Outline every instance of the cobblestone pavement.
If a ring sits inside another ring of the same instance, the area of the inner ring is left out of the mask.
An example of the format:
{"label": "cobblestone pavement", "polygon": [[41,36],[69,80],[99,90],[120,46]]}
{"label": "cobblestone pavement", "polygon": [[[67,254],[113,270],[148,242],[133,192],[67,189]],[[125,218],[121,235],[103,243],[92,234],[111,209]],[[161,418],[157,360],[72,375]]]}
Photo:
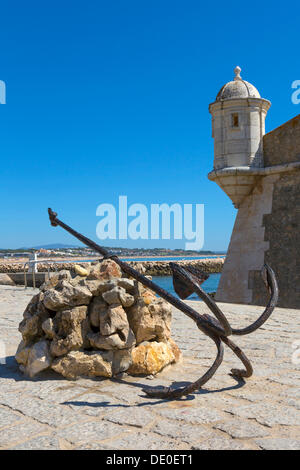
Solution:
{"label": "cobblestone pavement", "polygon": [[[45,373],[38,378],[28,379],[20,374],[13,357],[20,339],[17,329],[24,310],[35,290],[4,286],[0,286],[0,351],[4,341],[6,348],[6,364],[0,364],[0,449],[175,449],[179,450],[200,449],[300,449],[300,366],[292,363],[293,341],[300,341],[300,310],[276,309],[269,321],[258,331],[246,337],[236,337],[236,342],[244,348],[254,367],[254,376],[245,383],[237,381],[227,374],[232,367],[239,367],[239,363],[227,348],[223,364],[214,377],[201,391],[181,400],[171,401],[147,398],[142,392],[141,387],[159,385],[179,385],[199,377],[214,360],[215,350],[213,343],[200,332],[192,321],[180,312],[174,311],[172,333],[183,353],[182,362],[167,368],[152,380],[125,376],[117,380],[101,380],[82,379],[75,381],[66,380],[53,373]],[[258,316],[263,308],[259,307],[225,304],[219,304],[233,325],[240,327],[246,325]],[[202,313],[206,308],[202,302],[190,302]]]}

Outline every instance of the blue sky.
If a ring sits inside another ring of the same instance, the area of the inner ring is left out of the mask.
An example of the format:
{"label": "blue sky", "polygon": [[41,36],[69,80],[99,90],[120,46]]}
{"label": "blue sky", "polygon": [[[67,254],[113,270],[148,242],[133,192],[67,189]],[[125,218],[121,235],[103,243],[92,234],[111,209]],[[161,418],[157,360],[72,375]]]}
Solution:
{"label": "blue sky", "polygon": [[[213,165],[213,144],[208,106],[224,83],[232,79],[234,66],[242,66],[242,77],[254,84],[263,97],[273,101],[266,122],[267,132],[300,113],[300,106],[291,103],[291,83],[300,78],[299,61],[299,4],[276,4],[269,2],[233,3],[166,0],[138,1],[51,1],[51,2],[23,1],[2,2],[0,38],[1,50],[0,77],[7,85],[7,103],[0,106],[0,150],[1,166],[0,207],[0,248],[28,246],[58,242],[76,244],[76,240],[60,229],[50,227],[47,217],[48,205],[57,211],[62,220],[96,240],[96,207],[103,202],[117,205],[119,195],[127,195],[129,203],[158,203],[205,204],[205,249],[220,250],[227,248],[236,213],[228,197],[206,177]],[[107,241],[105,245],[183,247],[184,241]]]}

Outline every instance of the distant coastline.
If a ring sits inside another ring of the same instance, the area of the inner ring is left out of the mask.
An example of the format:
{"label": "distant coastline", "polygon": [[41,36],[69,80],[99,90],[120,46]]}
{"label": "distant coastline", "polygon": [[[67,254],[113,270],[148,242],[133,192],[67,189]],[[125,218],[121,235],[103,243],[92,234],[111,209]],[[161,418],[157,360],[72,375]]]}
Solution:
{"label": "distant coastline", "polygon": [[[215,259],[221,257],[226,257],[226,253],[222,254],[196,255],[176,255],[172,256],[168,255],[160,256],[133,256],[118,256],[120,259],[133,261],[137,260],[141,260],[141,262],[153,261],[177,259],[189,259],[193,260],[204,259]],[[84,262],[91,262],[96,261],[102,258],[100,254],[99,257],[95,256],[90,257],[84,256],[76,256],[52,257],[38,257],[39,262],[47,261],[50,259],[54,262],[65,262],[69,263]],[[0,260],[0,264],[23,263],[28,262],[29,258],[12,257],[10,258],[5,258]]]}
{"label": "distant coastline", "polygon": [[[172,256],[168,255],[162,256],[146,256],[142,258],[148,259],[157,258],[179,258],[183,257],[188,258],[204,258],[217,257],[226,256],[226,253],[219,253],[217,254],[211,254],[205,255],[207,254],[201,255],[176,255]],[[119,256],[119,258],[135,258],[135,256]],[[142,256],[138,256],[141,258],[143,257]]]}

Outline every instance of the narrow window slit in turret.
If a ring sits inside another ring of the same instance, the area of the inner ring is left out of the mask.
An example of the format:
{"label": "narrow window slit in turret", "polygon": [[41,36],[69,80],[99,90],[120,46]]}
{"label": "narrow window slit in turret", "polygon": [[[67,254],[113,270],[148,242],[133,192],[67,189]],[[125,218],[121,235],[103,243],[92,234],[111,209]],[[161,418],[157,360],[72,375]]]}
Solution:
{"label": "narrow window slit in turret", "polygon": [[232,114],[232,127],[237,128],[239,127],[239,117],[237,113],[233,113],[235,114]]}

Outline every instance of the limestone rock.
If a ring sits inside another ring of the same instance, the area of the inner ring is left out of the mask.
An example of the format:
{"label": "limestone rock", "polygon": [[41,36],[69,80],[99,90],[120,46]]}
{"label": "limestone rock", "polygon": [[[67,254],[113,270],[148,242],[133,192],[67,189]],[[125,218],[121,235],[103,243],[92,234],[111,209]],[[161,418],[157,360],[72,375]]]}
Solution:
{"label": "limestone rock", "polygon": [[128,329],[129,325],[126,313],[122,306],[116,305],[109,305],[107,310],[100,313],[100,331],[102,335],[111,335],[116,332],[124,329]]}
{"label": "limestone rock", "polygon": [[88,336],[91,346],[97,349],[109,350],[118,349],[128,349],[135,345],[136,340],[132,331],[129,327],[123,330],[108,336],[101,335],[100,333],[89,333]]}
{"label": "limestone rock", "polygon": [[138,344],[144,341],[152,340],[165,341],[170,337],[171,331],[171,320],[172,316],[171,311],[171,305],[160,299],[156,298],[151,304],[147,305],[142,298],[139,298],[135,304],[127,310],[129,324],[135,335],[137,343]]}
{"label": "limestone rock", "polygon": [[55,333],[53,321],[51,318],[47,318],[42,324],[42,328],[46,336],[46,338],[51,339],[52,339],[55,337]]}
{"label": "limestone rock", "polygon": [[182,356],[181,351],[173,339],[171,337],[168,339],[168,343],[171,348],[172,351],[174,355],[175,361],[176,363],[180,360]]}
{"label": "limestone rock", "polygon": [[20,364],[26,365],[28,360],[28,356],[30,351],[30,346],[26,346],[26,343],[22,340],[19,345],[15,356],[16,361]]}
{"label": "limestone rock", "polygon": [[81,280],[87,278],[79,275],[78,275],[76,276],[69,281],[69,282],[73,287],[77,287],[75,286],[80,285]]}
{"label": "limestone rock", "polygon": [[144,290],[142,293],[142,297],[145,304],[148,305],[149,305],[157,299],[156,295],[150,290]]}
{"label": "limestone rock", "polygon": [[109,304],[121,304],[120,295],[122,293],[124,293],[125,295],[126,291],[122,288],[117,286],[112,289],[102,294],[104,300]]}
{"label": "limestone rock", "polygon": [[65,354],[72,350],[77,350],[87,345],[85,342],[85,337],[89,329],[88,325],[87,310],[87,306],[80,306],[72,309],[61,311],[57,313],[54,319],[54,326],[57,334],[51,343],[50,349],[52,356],[60,356]]}
{"label": "limestone rock", "polygon": [[96,265],[92,266],[90,272],[87,277],[87,279],[92,280],[107,280],[115,278],[121,278],[122,276],[121,268],[112,260],[107,259],[102,261]]}
{"label": "limestone rock", "polygon": [[[43,332],[42,325],[45,320],[49,317],[49,312],[41,302],[36,302],[34,301],[28,305],[24,313],[24,318],[19,325],[19,330],[25,343],[27,344],[43,336]],[[35,300],[41,298],[39,295],[35,297]]]}
{"label": "limestone rock", "polygon": [[49,342],[45,340],[41,340],[36,343],[31,347],[29,352],[25,369],[25,374],[29,376],[29,377],[33,377],[41,371],[50,367],[52,360],[49,351]]}
{"label": "limestone rock", "polygon": [[23,318],[25,319],[29,318],[37,312],[37,309],[39,304],[43,299],[43,293],[39,293],[39,294],[34,295],[28,304],[23,314]]}
{"label": "limestone rock", "polygon": [[117,284],[116,279],[108,280],[110,281],[96,280],[88,280],[85,278],[81,278],[80,282],[79,280],[79,285],[86,287],[91,293],[94,296],[98,296],[105,292],[114,288]]}
{"label": "limestone rock", "polygon": [[65,356],[54,360],[51,368],[65,377],[69,379],[74,379],[80,376],[97,377],[95,376],[111,377],[112,375],[113,352],[92,352],[72,351]]}
{"label": "limestone rock", "polygon": [[0,285],[4,285],[15,286],[15,283],[8,274],[2,273],[0,273]]}
{"label": "limestone rock", "polygon": [[46,308],[50,309],[55,311],[70,307],[81,305],[88,305],[92,297],[91,293],[86,287],[78,285],[73,287],[68,281],[63,280],[58,283],[55,289],[50,289],[45,292],[43,301]]}
{"label": "limestone rock", "polygon": [[131,349],[124,349],[120,350],[116,350],[115,349],[113,358],[112,369],[113,375],[114,375],[127,371],[130,366],[132,363],[132,358]]}
{"label": "limestone rock", "polygon": [[57,334],[60,336],[66,336],[77,330],[81,328],[82,321],[86,319],[87,315],[87,306],[79,306],[71,309],[67,309],[62,311],[59,311],[54,318],[54,322],[57,329]]}
{"label": "limestone rock", "polygon": [[27,319],[22,320],[19,326],[19,330],[22,335],[23,341],[27,344],[29,343],[37,337],[38,337],[42,336],[43,332],[42,334],[41,322],[37,314]]}
{"label": "limestone rock", "polygon": [[122,287],[123,288],[128,292],[131,294],[133,294],[135,291],[135,281],[132,279],[124,278],[120,278],[122,279],[118,279],[117,282],[118,286]]}
{"label": "limestone rock", "polygon": [[81,266],[76,264],[74,267],[75,273],[78,274],[78,275],[83,277],[88,275],[89,273],[89,271]]}
{"label": "limestone rock", "polygon": [[[23,337],[15,356],[21,371],[32,377],[40,371],[51,367],[57,372],[68,378],[75,378],[79,376],[102,376],[109,377],[131,369],[134,374],[155,374],[167,364],[179,360],[181,351],[170,338],[171,308],[165,301],[157,298],[153,292],[134,280],[125,277],[116,263],[109,259],[93,265],[87,276],[79,268],[74,278],[74,271],[62,271],[52,276],[42,287],[40,293],[34,296],[26,307],[19,329]],[[141,347],[135,347],[139,342]]]}
{"label": "limestone rock", "polygon": [[124,291],[125,292],[121,291],[120,296],[120,300],[123,307],[126,308],[130,307],[134,304],[135,300],[134,296],[133,296],[129,294],[124,290]]}
{"label": "limestone rock", "polygon": [[171,347],[168,343],[158,342],[152,341],[154,342],[145,342],[139,345],[132,350],[132,363],[128,370],[128,373],[134,375],[142,375],[157,374],[161,370],[167,365],[175,361],[175,357]]}
{"label": "limestone rock", "polygon": [[62,280],[70,281],[71,280],[71,276],[70,271],[66,270],[62,270],[57,273],[53,274],[51,274],[49,279],[43,283],[40,289],[43,292],[49,289],[53,288]]}
{"label": "limestone rock", "polygon": [[95,327],[100,327],[100,318],[101,314],[104,315],[108,307],[108,305],[103,300],[101,297],[93,297],[93,299],[90,304],[89,309],[89,316],[91,325]]}
{"label": "limestone rock", "polygon": [[122,304],[124,308],[125,307],[129,307],[133,305],[135,301],[134,297],[132,295],[128,294],[124,288],[119,286],[116,286],[112,289],[107,291],[102,295],[104,300],[109,304]]}

